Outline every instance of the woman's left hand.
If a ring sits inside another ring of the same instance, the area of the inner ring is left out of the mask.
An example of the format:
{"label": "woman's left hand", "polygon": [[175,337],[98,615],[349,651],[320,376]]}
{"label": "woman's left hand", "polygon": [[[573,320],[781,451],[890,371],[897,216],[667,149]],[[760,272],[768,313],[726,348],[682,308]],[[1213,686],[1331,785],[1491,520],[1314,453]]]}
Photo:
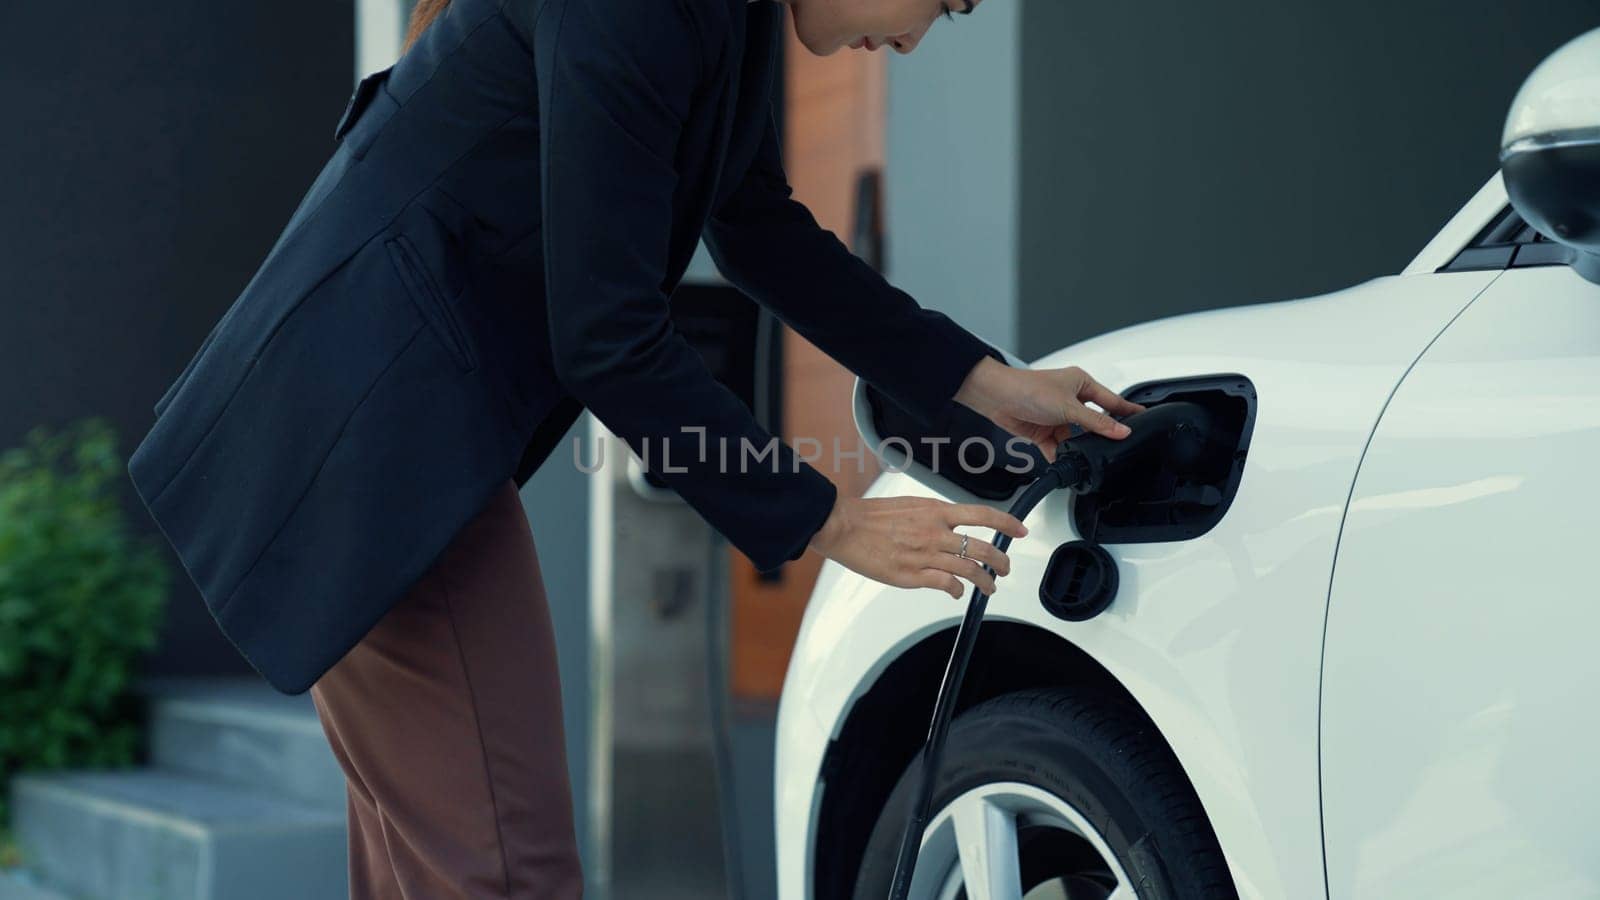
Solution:
{"label": "woman's left hand", "polygon": [[[1144,406],[1125,399],[1102,385],[1080,367],[1036,370],[1011,367],[986,356],[973,368],[954,397],[1010,433],[1031,441],[1053,463],[1057,446],[1071,436],[1072,424],[1113,439],[1123,439],[1130,433],[1129,427],[1111,418],[1145,411]],[[1099,405],[1105,412],[1096,411],[1084,405],[1087,401]]]}

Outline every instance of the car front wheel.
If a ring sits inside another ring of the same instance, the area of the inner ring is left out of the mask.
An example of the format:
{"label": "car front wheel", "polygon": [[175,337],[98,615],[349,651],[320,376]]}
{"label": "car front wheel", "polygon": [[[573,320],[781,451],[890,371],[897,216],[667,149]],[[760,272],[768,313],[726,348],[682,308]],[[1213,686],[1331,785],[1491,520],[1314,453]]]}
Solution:
{"label": "car front wheel", "polygon": [[[1117,700],[1056,689],[1031,689],[991,699],[961,714],[951,726],[910,893],[910,900],[1237,900],[1237,895],[1210,824],[1170,749],[1140,712]],[[869,837],[853,900],[881,900],[887,896],[914,786],[915,760],[896,784]]]}

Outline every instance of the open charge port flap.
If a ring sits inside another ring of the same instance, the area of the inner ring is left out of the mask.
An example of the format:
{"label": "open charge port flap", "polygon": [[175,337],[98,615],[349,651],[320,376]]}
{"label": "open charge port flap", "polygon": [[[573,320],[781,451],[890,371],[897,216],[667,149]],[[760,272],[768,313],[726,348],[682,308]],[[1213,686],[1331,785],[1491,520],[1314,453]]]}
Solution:
{"label": "open charge port flap", "polygon": [[1206,407],[1214,423],[1205,445],[1200,466],[1182,477],[1164,466],[1146,478],[1126,482],[1113,489],[1077,496],[1072,511],[1077,532],[1099,543],[1144,543],[1187,540],[1205,534],[1223,518],[1241,482],[1256,410],[1256,392],[1247,378],[1237,374],[1222,374],[1144,383],[1129,389],[1124,396],[1149,408],[1167,402],[1190,402]]}

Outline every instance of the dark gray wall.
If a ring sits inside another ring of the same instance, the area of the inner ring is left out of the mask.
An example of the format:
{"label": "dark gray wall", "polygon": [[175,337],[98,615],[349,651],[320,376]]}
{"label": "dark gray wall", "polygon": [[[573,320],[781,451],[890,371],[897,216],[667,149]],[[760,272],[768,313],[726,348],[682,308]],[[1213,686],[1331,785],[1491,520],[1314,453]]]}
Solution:
{"label": "dark gray wall", "polygon": [[1511,99],[1530,68],[1562,42],[1600,24],[1600,7],[1592,0],[1514,4],[1449,0],[1331,3],[1309,0],[1208,3],[1162,0],[1131,4],[1025,0],[1022,26],[1019,352],[1028,358],[1124,325],[1193,310],[1312,295],[1399,271],[1494,171],[1501,127]]}
{"label": "dark gray wall", "polygon": [[[940,309],[980,336],[1009,350],[1016,350],[1018,291],[1017,263],[1020,117],[1022,110],[1017,56],[1023,11],[1032,0],[999,0],[984,3],[974,15],[936,23],[911,56],[890,55],[888,70],[888,111],[886,127],[887,273],[894,282],[926,306]],[[1077,0],[1036,0],[1049,3],[1065,3]]]}
{"label": "dark gray wall", "polygon": [[[0,447],[15,446],[33,424],[58,426],[88,414],[104,415],[118,426],[125,458],[150,427],[153,405],[246,283],[332,148],[331,131],[352,87],[353,9],[350,0],[168,0],[155,4],[65,4],[40,0],[0,2],[0,107],[6,118],[0,145],[0,209],[7,218],[0,242]],[[218,631],[169,548],[175,583],[159,652],[148,668],[164,674],[249,671]],[[138,528],[167,548],[129,485],[125,504]]]}

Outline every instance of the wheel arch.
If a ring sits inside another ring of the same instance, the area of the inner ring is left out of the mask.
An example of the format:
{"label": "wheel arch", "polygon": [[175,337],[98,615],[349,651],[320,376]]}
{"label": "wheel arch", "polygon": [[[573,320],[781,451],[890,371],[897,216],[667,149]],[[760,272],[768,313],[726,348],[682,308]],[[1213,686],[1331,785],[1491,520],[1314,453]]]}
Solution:
{"label": "wheel arch", "polygon": [[[895,658],[852,705],[824,754],[819,779],[823,783],[812,848],[813,897],[848,896],[874,823],[894,784],[921,747],[957,629],[950,627],[926,637]],[[988,699],[1028,688],[1072,686],[1136,710],[1150,725],[1152,732],[1166,740],[1141,704],[1112,673],[1079,647],[1056,634],[1028,623],[992,621],[983,624],[956,709],[957,714]]]}

